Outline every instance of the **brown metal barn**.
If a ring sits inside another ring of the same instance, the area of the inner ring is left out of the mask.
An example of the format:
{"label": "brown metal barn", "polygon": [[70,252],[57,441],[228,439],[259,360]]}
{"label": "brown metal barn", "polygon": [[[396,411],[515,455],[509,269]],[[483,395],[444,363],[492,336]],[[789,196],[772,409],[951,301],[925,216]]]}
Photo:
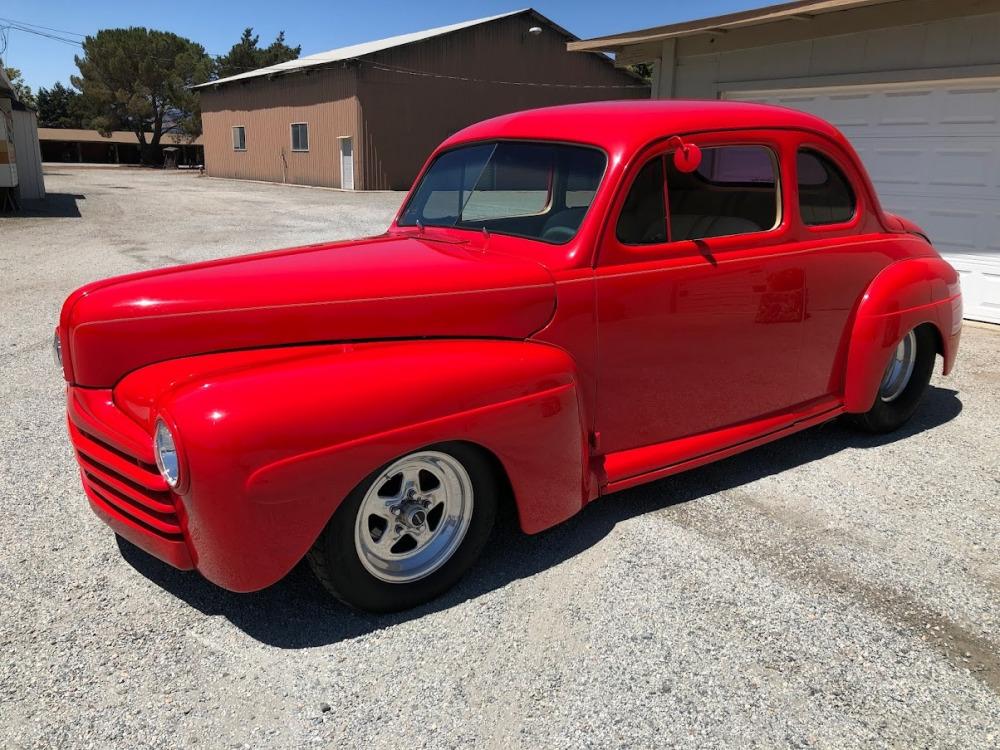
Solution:
{"label": "brown metal barn", "polygon": [[638,78],[614,67],[609,58],[599,54],[581,55],[567,52],[566,43],[577,38],[533,10],[529,9],[338,49],[201,85],[206,173],[212,176],[356,189],[407,189],[431,149],[448,135],[478,120],[526,108],[596,100],[648,98],[650,90]]}

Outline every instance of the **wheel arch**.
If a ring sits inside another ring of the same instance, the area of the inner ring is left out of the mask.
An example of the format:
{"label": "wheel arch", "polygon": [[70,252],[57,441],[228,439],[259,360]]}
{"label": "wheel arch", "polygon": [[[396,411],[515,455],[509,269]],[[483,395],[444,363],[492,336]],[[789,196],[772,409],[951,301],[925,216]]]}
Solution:
{"label": "wheel arch", "polygon": [[895,347],[910,330],[924,326],[930,327],[934,334],[936,353],[942,355],[944,375],[951,371],[957,351],[961,327],[962,306],[958,275],[950,265],[939,257],[922,257],[902,260],[888,266],[879,273],[864,293],[853,321],[849,340],[844,389],[845,410],[851,413],[866,413],[874,403],[883,374]]}
{"label": "wheel arch", "polygon": [[[150,420],[164,411],[173,417],[189,458],[191,485],[182,502],[198,569],[211,580],[233,590],[256,590],[276,581],[301,560],[345,497],[374,470],[395,458],[426,446],[456,440],[482,451],[509,490],[522,530],[534,534],[577,513],[589,496],[588,447],[575,363],[561,348],[538,342],[487,340],[438,340],[302,347],[277,355],[272,351],[206,355],[200,372],[198,358],[155,365],[121,383],[121,401],[137,404],[133,418]],[[136,395],[159,385],[164,388],[151,407]]]}
{"label": "wheel arch", "polygon": [[467,440],[451,441],[459,443],[479,452],[489,465],[497,483],[498,495],[498,516],[506,515],[518,518],[518,524],[524,528],[520,513],[520,508],[507,467],[496,453],[484,446]]}

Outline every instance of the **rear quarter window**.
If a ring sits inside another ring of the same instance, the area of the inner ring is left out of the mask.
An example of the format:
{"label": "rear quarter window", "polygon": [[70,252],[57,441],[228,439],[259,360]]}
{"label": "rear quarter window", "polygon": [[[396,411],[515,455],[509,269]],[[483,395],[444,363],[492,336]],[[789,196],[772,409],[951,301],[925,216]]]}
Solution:
{"label": "rear quarter window", "polygon": [[856,199],[854,191],[848,179],[840,168],[829,158],[813,149],[799,149],[796,156],[798,198],[800,214],[804,223],[808,226],[819,226],[845,223],[852,220],[856,212]]}

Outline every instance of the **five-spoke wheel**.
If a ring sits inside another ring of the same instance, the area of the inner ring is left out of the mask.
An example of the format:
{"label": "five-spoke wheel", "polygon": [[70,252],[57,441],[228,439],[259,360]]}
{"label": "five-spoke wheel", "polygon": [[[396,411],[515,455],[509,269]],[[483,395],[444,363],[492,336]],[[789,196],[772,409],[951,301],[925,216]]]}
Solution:
{"label": "five-spoke wheel", "polygon": [[465,443],[448,443],[422,449],[398,458],[370,475],[344,500],[308,555],[310,564],[323,584],[342,601],[361,609],[384,612],[409,608],[435,597],[454,584],[475,560],[490,534],[496,513],[498,476],[494,465],[483,451]]}
{"label": "five-spoke wheel", "polygon": [[449,559],[465,537],[474,509],[474,492],[471,478],[461,463],[450,455],[437,451],[421,451],[409,455],[391,464],[367,490],[356,518],[355,545],[362,565],[376,578],[391,583],[405,583],[430,575]]}

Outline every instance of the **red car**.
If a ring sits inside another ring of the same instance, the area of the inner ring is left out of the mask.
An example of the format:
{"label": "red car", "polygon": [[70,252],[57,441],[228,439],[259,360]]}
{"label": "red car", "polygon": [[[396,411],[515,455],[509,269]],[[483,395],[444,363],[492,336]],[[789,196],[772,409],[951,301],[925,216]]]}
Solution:
{"label": "red car", "polygon": [[914,414],[940,353],[946,375],[956,359],[962,315],[959,279],[915,224],[883,211],[857,154],[833,126],[801,112],[745,103],[652,101],[583,104],[517,113],[476,124],[452,136],[433,154],[385,235],[139,273],[90,284],[70,295],[62,310],[55,344],[68,385],[69,430],[91,507],[116,533],[179,569],[195,569],[220,586],[245,593],[277,582],[305,556],[330,592],[353,606],[378,612],[406,608],[439,595],[467,570],[487,542],[499,503],[514,502],[522,531],[534,534],[565,520],[598,497],[722,458],[848,413],[862,429],[892,431]]}

